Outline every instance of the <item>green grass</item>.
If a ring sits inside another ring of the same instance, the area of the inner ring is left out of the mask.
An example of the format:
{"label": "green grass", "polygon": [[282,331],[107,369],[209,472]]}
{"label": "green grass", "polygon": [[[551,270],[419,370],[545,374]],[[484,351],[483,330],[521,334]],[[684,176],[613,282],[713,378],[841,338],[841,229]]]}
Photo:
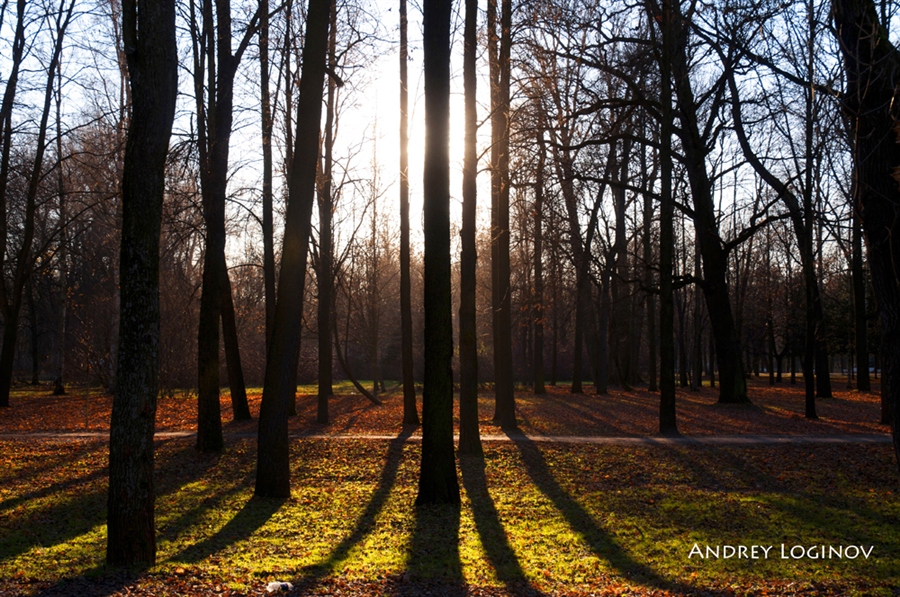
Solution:
{"label": "green grass", "polygon": [[[196,455],[189,440],[170,440],[158,443],[158,564],[151,572],[175,574],[179,568],[236,588],[258,587],[272,578],[310,584],[329,576],[367,580],[395,576],[488,586],[589,589],[614,585],[669,589],[797,581],[886,588],[900,584],[900,486],[890,446],[781,446],[746,448],[696,448],[539,445],[526,441],[515,444],[486,444],[485,459],[462,458],[459,465],[463,502],[460,508],[414,508],[420,444],[398,440],[391,442],[306,440],[293,443],[293,496],[287,501],[251,499],[256,443],[246,440],[234,442],[222,457]],[[8,465],[0,471],[0,576],[54,580],[104,573],[106,449],[101,443],[0,442],[0,457]],[[870,560],[784,560],[773,557],[765,561],[688,559],[693,543],[702,545],[858,544],[875,546]]]}

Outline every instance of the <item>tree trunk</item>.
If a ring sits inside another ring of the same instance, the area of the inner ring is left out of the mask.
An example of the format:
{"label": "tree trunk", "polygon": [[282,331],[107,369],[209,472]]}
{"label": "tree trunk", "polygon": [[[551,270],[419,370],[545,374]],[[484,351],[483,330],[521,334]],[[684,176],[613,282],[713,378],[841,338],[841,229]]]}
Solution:
{"label": "tree trunk", "polygon": [[424,63],[426,126],[424,173],[424,333],[425,357],[423,407],[422,456],[416,505],[442,503],[459,504],[460,500],[453,443],[453,389],[451,364],[453,351],[451,294],[449,184],[450,44],[450,19],[452,2],[448,0],[426,0],[424,7]]}
{"label": "tree trunk", "polygon": [[290,172],[288,202],[272,339],[269,347],[260,416],[255,495],[262,497],[290,497],[290,469],[287,419],[296,390],[296,371],[298,366],[305,280],[312,210],[315,199],[316,167],[328,38],[330,0],[310,0],[308,5],[306,38],[303,50],[295,147]]}
{"label": "tree trunk", "polygon": [[416,403],[416,393],[414,379],[413,338],[411,299],[410,246],[408,155],[408,74],[407,5],[406,0],[400,0],[400,166],[400,219],[401,227],[400,250],[401,279],[400,286],[401,335],[401,352],[404,404],[403,425],[419,425],[419,420]]}
{"label": "tree trunk", "polygon": [[[271,339],[274,315],[275,293],[274,221],[273,212],[273,177],[272,134],[274,121],[271,112],[271,101],[269,85],[269,7],[268,0],[260,0],[259,8],[260,22],[259,39],[261,99],[262,152],[263,156],[262,203],[263,262],[265,293],[265,336],[267,348]],[[292,8],[288,5],[284,10],[289,14]],[[286,108],[286,113],[290,112],[290,103]]]}
{"label": "tree trunk", "polygon": [[538,143],[539,159],[537,167],[535,186],[534,221],[534,309],[533,317],[534,331],[533,378],[535,394],[542,394],[546,392],[545,386],[544,355],[544,323],[545,317],[543,267],[543,202],[545,157],[546,153],[543,132],[538,133]]}
{"label": "tree trunk", "polygon": [[862,234],[860,217],[854,209],[853,217],[852,238],[852,253],[851,266],[854,301],[855,338],[857,382],[857,390],[864,392],[871,391],[867,329],[865,275],[863,268],[862,241]]}
{"label": "tree trunk", "polygon": [[57,256],[59,281],[62,292],[59,318],[56,363],[56,376],[54,383],[53,395],[65,395],[65,351],[68,293],[69,288],[67,259],[68,251],[68,218],[65,194],[65,187],[62,157],[62,138],[63,134],[61,114],[62,92],[62,76],[60,70],[57,74],[56,122],[57,130],[56,151],[59,162],[57,168],[57,191],[59,203],[58,217],[60,222],[59,245]]}
{"label": "tree trunk", "polygon": [[[895,272],[895,265],[900,259],[900,245],[892,241],[892,232],[900,223],[900,192],[894,176],[900,163],[900,148],[895,142],[897,138],[886,131],[896,130],[896,121],[891,111],[897,100],[895,75],[900,69],[900,52],[891,44],[886,30],[880,26],[872,0],[832,0],[832,10],[843,55],[848,90],[843,97],[845,110],[851,119],[854,145],[853,150],[857,192],[855,210],[860,214],[866,238],[873,285],[881,319],[883,339],[883,378],[892,382],[900,371],[900,284]],[[900,460],[900,426],[896,415],[900,401],[900,384],[889,383],[888,400],[893,412],[893,434],[895,451]]]}
{"label": "tree trunk", "polygon": [[675,402],[674,322],[673,279],[674,245],[674,200],[672,194],[672,156],[671,139],[673,126],[671,57],[673,42],[672,12],[671,0],[662,0],[662,7],[655,6],[654,10],[659,18],[662,41],[660,68],[661,75],[660,90],[661,115],[660,138],[661,191],[660,197],[660,316],[660,435],[678,435]]}
{"label": "tree trunk", "polygon": [[28,305],[29,315],[30,348],[31,354],[31,385],[35,386],[39,384],[40,370],[39,342],[39,336],[37,324],[37,313],[34,294],[37,290],[33,275],[29,277],[28,289],[26,296]]}
{"label": "tree trunk", "polygon": [[678,111],[681,123],[680,134],[693,203],[695,228],[703,263],[704,278],[702,288],[706,299],[710,322],[715,339],[720,381],[719,403],[739,403],[748,402],[745,376],[741,356],[741,343],[732,310],[727,279],[728,267],[728,253],[719,234],[711,183],[706,165],[708,146],[701,135],[697,119],[698,112],[691,84],[688,56],[688,25],[678,5],[674,3],[672,10],[678,26],[673,27],[672,70]]}
{"label": "tree trunk", "polygon": [[477,0],[466,0],[465,11],[464,50],[465,134],[465,144],[463,183],[463,217],[461,237],[460,275],[459,342],[460,394],[459,398],[460,420],[458,449],[460,454],[482,454],[478,422],[478,372],[476,306],[476,264],[477,150],[476,146],[477,124],[476,88],[477,82],[476,62],[477,46]]}
{"label": "tree trunk", "polygon": [[119,280],[121,291],[118,361],[110,427],[108,512],[106,563],[119,566],[153,565],[156,553],[154,511],[153,442],[158,384],[159,300],[159,245],[163,197],[165,188],[165,165],[176,102],[178,61],[175,28],[175,3],[167,0],[142,5],[139,14],[136,4],[130,0],[123,3],[123,36],[132,92],[132,110],[125,152],[122,185],[123,212]]}
{"label": "tree trunk", "polygon": [[[329,421],[329,397],[333,395],[333,361],[331,335],[334,302],[332,298],[334,278],[333,268],[332,217],[334,206],[332,186],[334,127],[336,84],[334,78],[328,78],[325,125],[325,135],[322,162],[322,184],[319,194],[319,266],[317,274],[318,296],[317,312],[318,344],[318,373],[317,422],[326,425]],[[334,68],[336,61],[336,31],[337,11],[336,2],[332,0],[330,11],[330,26],[328,56],[328,63]]]}
{"label": "tree trunk", "polygon": [[252,419],[249,407],[240,356],[235,312],[230,279],[226,268],[222,264],[221,268],[223,272],[221,316],[231,403],[233,420],[240,421]]}
{"label": "tree trunk", "polygon": [[495,403],[494,422],[505,428],[516,428],[516,420],[512,373],[511,303],[510,270],[509,187],[509,142],[511,15],[511,0],[501,0],[499,53],[496,53],[496,0],[488,0],[488,25],[492,115],[491,121],[492,137],[492,206],[491,210],[492,268],[492,297]]}

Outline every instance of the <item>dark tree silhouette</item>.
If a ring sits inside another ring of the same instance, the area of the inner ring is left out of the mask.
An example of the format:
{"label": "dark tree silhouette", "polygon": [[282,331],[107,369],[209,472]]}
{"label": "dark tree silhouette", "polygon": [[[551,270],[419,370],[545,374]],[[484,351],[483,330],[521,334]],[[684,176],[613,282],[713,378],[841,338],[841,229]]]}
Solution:
{"label": "dark tree silhouette", "polygon": [[424,341],[425,347],[422,444],[422,453],[417,504],[460,503],[460,495],[456,472],[453,438],[452,396],[453,392],[451,361],[453,352],[451,290],[449,185],[450,31],[451,0],[424,0],[424,63],[426,136],[424,163]]}
{"label": "dark tree silhouette", "polygon": [[[317,422],[324,424],[329,422],[329,397],[333,395],[333,360],[331,330],[333,326],[333,288],[334,284],[333,263],[332,216],[334,205],[332,193],[332,179],[336,82],[334,76],[328,79],[324,138],[321,173],[322,183],[319,192],[319,259],[317,275],[318,298],[317,311],[318,338],[318,377]],[[328,62],[331,68],[335,68],[336,46],[336,2],[332,0],[330,12],[330,28],[328,48]]]}
{"label": "dark tree silhouette", "polygon": [[491,181],[492,296],[495,404],[494,421],[504,428],[516,428],[515,402],[512,373],[509,198],[510,194],[509,157],[510,65],[511,41],[511,0],[501,0],[499,50],[497,44],[496,0],[489,0],[487,24],[488,29],[492,116]]}
{"label": "dark tree silhouette", "polygon": [[464,43],[465,145],[463,181],[463,221],[461,233],[459,333],[460,391],[460,419],[459,452],[463,454],[478,454],[482,452],[478,423],[478,370],[476,314],[476,232],[477,190],[476,186],[477,170],[477,158],[476,145],[477,123],[476,88],[477,82],[476,63],[477,41],[477,0],[466,0]]}
{"label": "dark tree silhouette", "polygon": [[156,552],[154,516],[153,441],[158,382],[159,309],[159,242],[165,179],[165,166],[176,103],[178,58],[175,30],[175,1],[167,0],[142,4],[138,13],[136,0],[125,0],[122,5],[124,49],[130,76],[132,111],[125,152],[122,185],[122,228],[120,262],[120,326],[116,383],[110,427],[110,452],[106,562],[113,565],[154,564]]}
{"label": "dark tree silhouette", "polygon": [[413,341],[411,295],[410,260],[409,186],[408,169],[408,72],[407,5],[406,0],[400,0],[400,187],[400,218],[401,222],[400,255],[401,276],[400,289],[401,333],[401,352],[404,407],[403,424],[419,425],[419,420],[416,404],[413,364]]}
{"label": "dark tree silhouette", "polygon": [[847,89],[844,95],[844,108],[851,120],[856,187],[855,208],[861,217],[866,239],[873,286],[881,319],[883,339],[883,379],[889,380],[888,399],[894,414],[892,422],[895,451],[900,464],[900,424],[896,415],[900,406],[900,384],[894,383],[900,373],[900,284],[894,265],[900,261],[900,244],[892,241],[892,232],[900,223],[900,192],[897,180],[897,169],[900,164],[900,147],[897,143],[895,107],[898,99],[896,80],[900,67],[900,52],[891,44],[887,31],[879,21],[873,0],[832,0],[832,10],[843,55]]}
{"label": "dark tree silhouette", "polygon": [[330,0],[310,0],[308,4],[306,38],[304,45],[297,113],[297,128],[290,172],[287,211],[272,338],[269,345],[260,415],[255,495],[262,497],[290,497],[290,470],[287,419],[296,390],[296,372],[298,364],[305,280],[312,211],[315,195],[316,169],[329,24]]}
{"label": "dark tree silhouette", "polygon": [[[8,406],[19,325],[18,325],[25,287],[28,282],[32,261],[32,244],[34,240],[37,197],[42,178],[43,158],[47,145],[47,130],[56,76],[67,28],[72,18],[74,3],[61,0],[53,26],[54,41],[47,73],[40,119],[34,150],[34,157],[26,182],[24,219],[16,221],[11,218],[7,193],[10,174],[10,152],[15,141],[12,136],[15,122],[12,117],[20,69],[26,42],[26,2],[18,1],[11,71],[0,109],[0,127],[2,131],[2,157],[0,161],[0,209],[2,213],[0,220],[0,313],[4,322],[0,352],[0,406]],[[16,250],[9,247],[10,227],[21,228],[21,244]],[[2,272],[12,271],[10,288]]]}

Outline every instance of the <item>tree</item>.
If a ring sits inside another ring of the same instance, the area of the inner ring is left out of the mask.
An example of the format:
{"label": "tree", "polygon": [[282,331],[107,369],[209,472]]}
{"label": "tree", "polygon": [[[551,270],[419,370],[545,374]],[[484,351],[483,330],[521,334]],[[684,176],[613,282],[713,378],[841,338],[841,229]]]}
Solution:
{"label": "tree", "polygon": [[[269,9],[268,0],[260,0],[258,11],[260,20],[259,33],[260,84],[261,114],[261,132],[263,161],[262,200],[263,265],[265,292],[265,328],[266,347],[270,340],[274,323],[275,287],[274,225],[273,210],[273,179],[272,134],[274,122],[271,109],[271,95],[269,85]],[[284,9],[289,13],[291,9],[290,4]],[[292,107],[287,105],[286,112]]]}
{"label": "tree", "polygon": [[[894,266],[900,259],[900,244],[892,242],[892,232],[900,223],[900,193],[898,189],[897,174],[900,163],[900,147],[897,143],[895,106],[899,97],[895,78],[900,70],[900,52],[889,40],[887,31],[879,21],[873,0],[832,0],[832,12],[843,57],[846,82],[843,107],[851,121],[856,192],[855,209],[860,215],[865,234],[873,285],[881,321],[883,338],[883,376],[891,382],[900,378],[900,284]],[[889,383],[889,399],[894,414],[892,422],[894,447],[900,465],[900,424],[896,415],[900,410],[900,384]]]}
{"label": "tree", "polygon": [[499,50],[497,44],[496,0],[488,0],[487,19],[491,89],[491,125],[492,135],[491,158],[492,297],[493,321],[495,406],[494,421],[504,428],[514,429],[516,425],[515,403],[512,373],[510,260],[510,231],[509,216],[510,178],[509,174],[510,108],[511,0],[501,0]]}
{"label": "tree", "polygon": [[[52,29],[54,36],[51,57],[47,70],[40,121],[38,127],[32,164],[27,174],[24,213],[18,223],[11,213],[8,191],[10,176],[10,153],[14,143],[12,115],[26,40],[26,3],[21,0],[17,4],[17,12],[11,69],[0,109],[0,125],[2,137],[0,153],[0,208],[2,215],[0,222],[0,272],[12,270],[12,279],[8,289],[5,275],[0,276],[0,305],[4,326],[0,351],[0,407],[8,407],[21,306],[32,263],[32,245],[34,238],[36,203],[43,172],[43,159],[47,144],[47,130],[56,77],[66,32],[73,15],[74,1],[61,0]],[[17,251],[9,247],[10,227],[22,227],[22,239]],[[13,253],[15,257],[13,264],[8,260]]]}
{"label": "tree", "polygon": [[478,454],[482,452],[478,423],[478,369],[476,315],[476,272],[477,256],[476,252],[477,170],[476,136],[477,130],[476,86],[477,0],[466,0],[464,40],[465,146],[463,182],[463,221],[461,235],[462,245],[460,261],[459,352],[460,372],[460,422],[459,453]]}
{"label": "tree", "polygon": [[460,495],[456,472],[453,439],[453,389],[451,364],[453,351],[451,295],[449,184],[450,30],[451,0],[424,0],[424,63],[426,136],[424,166],[424,299],[425,321],[424,331],[425,347],[422,444],[422,456],[416,504],[460,503]]}
{"label": "tree", "polygon": [[407,5],[406,0],[400,0],[400,177],[400,213],[401,229],[400,252],[401,272],[400,295],[401,323],[401,353],[404,407],[403,424],[418,425],[419,421],[416,405],[416,396],[413,366],[413,339],[411,297],[409,219],[408,136],[408,70]]}
{"label": "tree", "polygon": [[674,325],[673,287],[674,233],[674,201],[672,187],[672,169],[673,165],[671,140],[673,127],[671,54],[676,41],[677,30],[671,21],[678,15],[671,3],[679,0],[663,0],[661,6],[654,3],[651,9],[652,16],[657,17],[660,24],[661,38],[658,50],[660,73],[660,164],[661,168],[659,288],[660,296],[659,328],[660,376],[659,384],[660,394],[660,434],[677,434],[675,399],[675,374],[673,329]]}
{"label": "tree", "polygon": [[[332,379],[333,375],[332,340],[330,331],[333,325],[333,286],[334,282],[333,267],[332,216],[334,205],[332,194],[332,179],[336,82],[334,76],[328,79],[325,126],[321,172],[322,182],[319,194],[319,260],[317,274],[318,300],[317,309],[318,339],[318,376],[317,423],[327,424],[329,420],[328,406],[329,398],[333,393]],[[330,28],[328,48],[328,63],[330,68],[334,69],[336,65],[336,32],[337,10],[336,0],[332,0],[330,11]]]}
{"label": "tree", "polygon": [[296,370],[298,365],[304,293],[312,210],[315,199],[316,168],[330,16],[330,0],[310,0],[307,13],[307,24],[297,108],[297,126],[288,186],[288,202],[272,338],[267,351],[267,361],[260,415],[255,495],[262,497],[290,497],[290,469],[287,418],[296,389]]}
{"label": "tree", "polygon": [[[706,301],[715,343],[720,374],[719,403],[739,403],[748,401],[746,383],[741,355],[741,341],[732,310],[727,273],[729,252],[735,244],[723,242],[719,230],[712,185],[706,162],[711,146],[711,136],[718,128],[713,126],[700,127],[697,116],[702,112],[693,89],[689,56],[690,18],[684,14],[678,1],[671,4],[673,23],[673,43],[670,55],[674,96],[680,126],[677,130],[681,141],[684,163],[688,177],[693,205],[693,221],[703,265],[704,278],[701,285]],[[710,120],[715,117],[723,100],[723,93],[713,93],[709,114]],[[722,80],[716,83],[721,90]]]}
{"label": "tree", "polygon": [[124,0],[122,9],[124,47],[130,78],[132,109],[125,154],[122,187],[123,212],[120,269],[121,302],[117,376],[110,427],[110,451],[106,562],[113,565],[154,564],[156,551],[154,513],[153,441],[158,383],[159,299],[159,240],[165,180],[165,166],[176,103],[178,59],[175,30],[175,2],[171,0],[142,4],[139,11],[135,0]]}
{"label": "tree", "polygon": [[[201,193],[206,227],[203,276],[198,333],[198,423],[197,448],[202,451],[222,451],[223,445],[219,401],[219,322],[222,320],[234,416],[237,420],[250,418],[240,363],[232,299],[225,258],[226,231],[225,226],[229,145],[233,122],[234,80],[239,63],[254,34],[258,13],[253,18],[235,52],[231,49],[232,25],[230,0],[215,0],[215,25],[213,0],[202,0],[201,10],[203,19],[202,30],[197,29],[195,13],[191,2],[191,27],[194,55],[194,88],[197,107],[198,141],[200,156]],[[204,74],[208,85],[204,93]]]}

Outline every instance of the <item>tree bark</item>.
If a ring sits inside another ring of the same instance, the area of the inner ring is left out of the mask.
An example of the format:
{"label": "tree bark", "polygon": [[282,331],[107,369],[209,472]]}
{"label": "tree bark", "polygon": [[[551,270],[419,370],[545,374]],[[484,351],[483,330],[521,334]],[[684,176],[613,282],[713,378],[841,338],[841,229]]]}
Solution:
{"label": "tree bark", "polygon": [[513,390],[511,316],[509,200],[510,195],[509,160],[510,69],[511,33],[511,0],[501,0],[499,50],[497,54],[496,9],[496,0],[488,0],[488,26],[492,116],[491,120],[492,138],[492,185],[491,227],[492,253],[492,321],[494,362],[495,412],[493,420],[503,428],[516,429],[515,401]]}
{"label": "tree bark", "polygon": [[424,64],[426,127],[424,170],[424,334],[425,354],[422,435],[422,456],[416,504],[460,503],[453,442],[453,389],[451,364],[453,351],[451,294],[449,184],[450,46],[450,30],[451,0],[424,0]]}
{"label": "tree bark", "polygon": [[110,429],[110,449],[106,563],[119,566],[153,565],[156,553],[154,511],[153,440],[158,387],[159,299],[159,245],[163,197],[165,188],[165,164],[176,104],[178,60],[175,29],[175,2],[167,0],[142,5],[139,14],[134,0],[124,0],[122,4],[124,45],[132,93],[132,110],[125,152],[122,185],[122,227],[119,282],[121,291],[118,359]]}
{"label": "tree bark", "polygon": [[290,497],[290,466],[287,419],[296,390],[296,371],[298,366],[305,281],[312,210],[315,199],[316,167],[328,38],[330,0],[310,0],[308,5],[306,38],[303,50],[296,135],[289,181],[288,202],[272,339],[268,353],[260,415],[255,495],[262,497]]}
{"label": "tree bark", "polygon": [[[333,395],[333,361],[331,335],[334,302],[332,298],[334,281],[333,267],[332,218],[334,206],[332,190],[332,180],[336,83],[333,77],[328,77],[325,126],[325,135],[322,160],[322,184],[319,194],[319,265],[317,274],[318,296],[317,312],[318,342],[318,377],[317,422],[326,425],[329,421],[329,397]],[[334,69],[336,61],[336,29],[337,11],[336,2],[332,0],[330,12],[330,26],[328,56],[329,65]]]}
{"label": "tree bark", "polygon": [[659,268],[660,312],[659,316],[660,338],[660,421],[659,430],[662,435],[678,435],[675,400],[674,309],[673,291],[674,235],[674,202],[672,194],[672,153],[671,140],[673,125],[671,56],[674,44],[672,23],[673,15],[671,0],[663,0],[661,6],[654,4],[654,16],[659,18],[661,33],[661,44],[659,62],[661,76],[660,87],[661,118],[660,129],[660,184],[660,253]]}
{"label": "tree bark", "polygon": [[[890,42],[887,32],[879,22],[872,0],[832,0],[832,11],[843,55],[847,86],[844,98],[844,108],[852,123],[855,181],[857,188],[855,209],[860,215],[865,233],[873,285],[881,319],[883,339],[883,378],[892,382],[900,371],[900,284],[894,265],[900,261],[900,244],[892,241],[892,233],[900,224],[900,192],[896,178],[900,159],[900,147],[896,142],[897,121],[893,111],[897,101],[896,77],[900,69],[900,53]],[[900,401],[900,384],[889,383],[888,400],[894,414],[892,423],[895,452],[900,463],[900,426],[896,415]]]}
{"label": "tree bark", "polygon": [[535,184],[535,198],[533,210],[534,226],[534,311],[533,315],[534,331],[533,377],[535,394],[542,394],[546,393],[545,384],[544,355],[544,328],[545,316],[543,262],[543,232],[544,188],[544,172],[546,152],[543,134],[541,130],[538,134],[538,161]]}
{"label": "tree bark", "polygon": [[871,391],[871,385],[869,367],[869,353],[868,346],[865,273],[863,268],[862,233],[860,217],[854,209],[852,231],[852,251],[851,266],[854,302],[855,338],[855,347],[857,367],[857,390],[865,392]]}
{"label": "tree bark", "polygon": [[252,418],[249,408],[239,350],[235,310],[233,300],[231,283],[226,266],[220,265],[223,273],[221,316],[231,403],[233,420],[238,421],[251,420]]}
{"label": "tree bark", "polygon": [[466,0],[465,13],[464,46],[465,148],[463,171],[463,217],[461,235],[459,333],[460,394],[459,398],[460,422],[458,450],[460,454],[482,454],[478,422],[478,372],[476,306],[476,271],[477,259],[476,236],[477,192],[477,114],[476,93],[477,77],[476,64],[477,42],[477,0]]}
{"label": "tree bark", "polygon": [[407,0],[400,0],[400,162],[400,214],[401,228],[400,251],[401,276],[400,289],[401,329],[401,353],[404,405],[403,425],[419,425],[419,420],[416,403],[416,394],[414,376],[412,311],[411,304],[410,239],[409,207],[408,148],[408,71]]}
{"label": "tree bark", "polygon": [[[272,134],[274,121],[271,112],[271,100],[269,84],[269,7],[268,0],[260,0],[259,9],[260,21],[259,44],[261,102],[261,123],[263,164],[262,181],[262,206],[263,262],[265,293],[265,332],[266,346],[270,343],[274,323],[275,287],[274,226],[273,207],[273,175]],[[286,112],[290,112],[290,105],[287,105]],[[291,9],[289,5],[285,10],[289,13]]]}

